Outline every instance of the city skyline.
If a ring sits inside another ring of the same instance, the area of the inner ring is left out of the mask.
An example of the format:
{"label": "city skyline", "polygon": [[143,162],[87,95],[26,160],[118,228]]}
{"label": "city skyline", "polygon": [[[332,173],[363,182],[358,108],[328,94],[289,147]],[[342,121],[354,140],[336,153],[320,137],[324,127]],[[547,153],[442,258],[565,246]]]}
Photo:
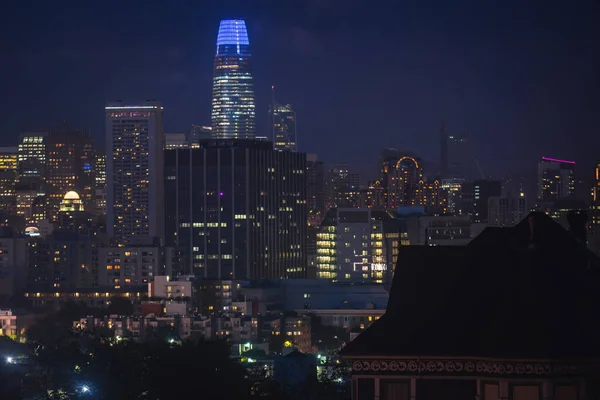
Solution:
{"label": "city skyline", "polygon": [[[537,157],[548,154],[561,158],[576,159],[585,171],[592,170],[595,160],[590,147],[578,143],[597,140],[586,133],[593,130],[593,99],[586,94],[597,80],[593,67],[598,61],[593,55],[572,58],[569,42],[588,49],[583,30],[554,23],[560,16],[587,27],[586,2],[562,8],[548,6],[545,16],[536,16],[535,5],[521,5],[511,28],[500,24],[507,12],[485,5],[470,9],[477,18],[466,18],[460,12],[462,4],[444,5],[438,17],[408,6],[384,7],[361,14],[351,5],[341,12],[342,19],[332,16],[341,9],[335,0],[318,6],[311,2],[303,6],[293,6],[291,15],[276,5],[267,12],[246,7],[175,6],[162,17],[202,18],[195,24],[182,23],[166,34],[160,29],[147,35],[161,40],[131,47],[136,35],[125,28],[116,37],[103,22],[93,22],[94,33],[84,29],[79,39],[67,34],[81,23],[74,21],[49,36],[61,34],[62,46],[44,48],[50,65],[75,58],[76,73],[66,76],[49,65],[32,78],[44,95],[32,96],[31,90],[17,91],[18,84],[31,69],[12,71],[34,56],[18,50],[18,44],[43,44],[28,33],[18,37],[7,48],[16,62],[0,67],[13,77],[5,92],[0,144],[11,146],[22,129],[35,130],[65,119],[79,126],[90,126],[97,139],[104,123],[98,109],[108,99],[142,100],[153,97],[165,104],[165,131],[186,132],[191,124],[208,124],[210,120],[210,92],[215,33],[221,18],[243,15],[253,42],[257,116],[267,114],[271,85],[276,85],[281,98],[293,104],[301,118],[302,151],[319,154],[327,163],[354,163],[363,176],[375,171],[373,160],[382,148],[393,147],[414,151],[426,160],[439,160],[438,146],[431,146],[439,130],[439,120],[444,119],[452,132],[463,132],[472,138],[484,171],[496,177],[519,171],[533,174]],[[141,74],[125,59],[118,75],[108,74],[108,67],[124,49],[142,58],[158,52],[152,63],[145,62]],[[391,44],[400,51],[389,54],[385,64],[380,51],[368,51],[373,62],[367,65],[355,56],[368,46],[375,46],[375,50]],[[377,76],[380,63],[399,70],[384,83],[376,81],[367,87],[368,76]],[[566,34],[566,38],[543,49],[532,45],[544,35],[553,37]],[[343,62],[358,59],[342,73],[334,69],[333,59]],[[510,61],[494,66],[486,47]],[[267,118],[257,118],[257,131],[268,136]],[[368,132],[378,139],[355,146],[364,132]],[[481,24],[489,26],[480,38],[468,36]],[[89,56],[93,48],[108,50],[107,57]],[[493,158],[498,154],[509,156],[512,163],[498,163]],[[375,15],[384,22],[399,18],[381,31]],[[563,84],[553,87],[556,75],[565,72]],[[142,16],[150,21],[159,18],[152,9]],[[534,88],[555,87],[546,96]],[[538,22],[532,31],[524,29],[533,18]],[[23,104],[25,93],[32,106],[11,108]],[[24,17],[15,9],[15,18],[5,28]],[[346,121],[343,117],[350,109],[356,117]],[[41,100],[53,98],[53,102],[40,108]],[[118,37],[123,43],[107,48]],[[65,81],[60,91],[52,83]],[[524,71],[511,67],[526,63]],[[371,40],[384,31],[381,41]],[[104,12],[91,6],[89,12]],[[448,26],[454,16],[460,20]],[[381,99],[375,105],[369,98]],[[93,58],[96,65],[86,64]]]}

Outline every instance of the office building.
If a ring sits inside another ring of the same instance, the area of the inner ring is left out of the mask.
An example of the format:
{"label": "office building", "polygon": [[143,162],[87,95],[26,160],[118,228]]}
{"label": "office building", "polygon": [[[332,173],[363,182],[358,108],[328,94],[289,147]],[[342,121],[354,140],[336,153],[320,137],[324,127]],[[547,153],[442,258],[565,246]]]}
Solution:
{"label": "office building", "polygon": [[164,133],[165,143],[165,147],[164,145],[165,150],[169,149],[184,148],[189,148],[189,143],[185,134],[183,133]]}
{"label": "office building", "polygon": [[95,198],[96,206],[95,211],[97,215],[106,216],[106,154],[102,151],[96,153],[95,170]]}
{"label": "office building", "polygon": [[212,138],[212,126],[200,125],[192,125],[188,133],[187,137],[187,141],[191,147],[198,147],[198,142],[204,140]]}
{"label": "office building", "polygon": [[16,147],[0,147],[0,215],[5,217],[9,216],[16,215],[16,190],[17,178],[18,156]]}
{"label": "office building", "polygon": [[48,132],[33,132],[29,133],[21,133],[18,148],[18,174],[19,184],[26,187],[42,190],[45,179],[46,157],[46,143]]}
{"label": "office building", "polygon": [[502,184],[500,181],[484,180],[478,180],[476,181],[467,183],[462,186],[462,191],[461,195],[462,199],[462,214],[471,216],[473,222],[478,223],[487,222],[488,218],[488,201],[490,197],[499,197],[502,193]]}
{"label": "office building", "polygon": [[474,162],[471,153],[469,143],[466,136],[462,134],[457,134],[448,132],[446,125],[442,124],[440,135],[440,151],[441,159],[440,159],[442,179],[460,179],[467,180],[471,179],[471,172]]}
{"label": "office building", "polygon": [[488,226],[499,227],[513,227],[525,218],[529,211],[527,207],[527,199],[524,194],[517,196],[505,197],[493,196],[488,199]]}
{"label": "office building", "polygon": [[218,34],[216,52],[214,64],[212,108],[211,118],[212,122],[212,136],[218,138],[252,138],[256,135],[255,112],[255,103],[251,63],[251,56],[247,31],[244,20],[221,20]]}
{"label": "office building", "polygon": [[395,222],[387,212],[368,209],[342,208],[333,208],[328,211],[317,235],[317,254],[316,261],[317,277],[321,279],[328,279],[334,282],[359,282],[384,283],[388,276],[387,270],[391,270],[399,241],[400,225]]}
{"label": "office building", "polygon": [[538,207],[541,209],[546,209],[559,199],[573,197],[575,193],[575,184],[574,173],[575,161],[562,160],[553,158],[543,157],[538,164],[538,180],[537,195]]}
{"label": "office building", "polygon": [[327,175],[326,186],[327,208],[342,207],[358,207],[360,204],[360,183],[359,174],[353,171],[349,165],[343,164],[331,165]]}
{"label": "office building", "polygon": [[462,211],[462,188],[464,184],[464,180],[460,179],[442,179],[441,184],[441,188],[444,192],[447,199],[447,208],[446,215],[456,216],[461,215]]}
{"label": "office building", "polygon": [[137,237],[164,238],[164,190],[163,167],[164,143],[162,114],[164,109],[158,101],[148,101],[141,104],[124,104],[120,102],[110,103],[105,107],[106,115],[106,138],[107,222],[107,234],[118,244],[124,244]]}
{"label": "office building", "polygon": [[275,100],[274,91],[274,86],[273,89],[273,98],[269,110],[269,120],[271,125],[273,146],[275,150],[288,151],[297,151],[296,121],[296,114],[291,105],[290,104],[284,105]]}
{"label": "office building", "polygon": [[252,140],[214,140],[200,142],[200,148],[169,150],[165,151],[165,191],[170,194],[166,199],[167,245],[179,248],[190,261],[190,268],[182,273],[210,279],[247,279],[304,277],[306,273],[306,244],[307,229],[306,155],[301,153],[273,151],[271,142]]}
{"label": "office building", "polygon": [[325,171],[323,161],[319,160],[316,154],[307,154],[307,200],[308,204],[307,205],[309,216],[309,225],[318,225],[323,217],[326,210],[325,197]]}
{"label": "office building", "polygon": [[92,139],[89,129],[76,127],[64,123],[50,129],[49,134],[46,139],[46,184],[47,204],[48,208],[47,213],[48,218],[55,220],[62,200],[66,192],[74,190],[79,194],[87,211],[95,208],[95,156],[92,144]]}

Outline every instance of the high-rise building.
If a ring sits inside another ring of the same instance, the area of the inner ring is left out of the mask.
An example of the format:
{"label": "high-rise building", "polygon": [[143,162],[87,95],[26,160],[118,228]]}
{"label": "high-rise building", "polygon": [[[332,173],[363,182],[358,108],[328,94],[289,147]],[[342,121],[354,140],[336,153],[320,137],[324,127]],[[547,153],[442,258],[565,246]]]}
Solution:
{"label": "high-rise building", "polygon": [[185,134],[183,133],[164,133],[165,142],[164,149],[189,148],[189,143]]}
{"label": "high-rise building", "polygon": [[473,222],[477,223],[488,222],[488,198],[501,196],[502,192],[502,184],[500,181],[484,180],[478,180],[464,185],[462,186],[462,213],[464,214],[471,215]]}
{"label": "high-rise building", "polygon": [[142,104],[127,105],[120,102],[110,103],[105,107],[106,115],[106,135],[107,227],[108,236],[120,245],[127,243],[137,237],[164,238],[164,195],[163,162],[164,150],[163,119],[162,121],[163,107],[158,101],[148,101]]}
{"label": "high-rise building", "polygon": [[331,165],[327,175],[326,186],[327,200],[326,202],[327,208],[342,207],[360,207],[360,181],[359,174],[353,171],[349,165],[343,164]]}
{"label": "high-rise building", "polygon": [[[317,234],[317,247],[316,266],[318,278],[331,280],[335,282],[362,282],[383,283],[388,276],[387,271],[392,268],[397,252],[400,228],[387,212],[370,209],[332,208],[327,212],[326,217]],[[392,235],[388,238],[388,233]]]}
{"label": "high-rise building", "polygon": [[296,121],[296,114],[291,105],[290,104],[284,105],[275,100],[274,91],[274,86],[273,89],[273,98],[269,110],[269,119],[272,131],[272,138],[274,149],[284,151],[297,151]]}
{"label": "high-rise building", "polygon": [[216,52],[214,63],[212,108],[211,118],[212,122],[212,133],[215,138],[252,138],[256,135],[255,116],[255,102],[251,64],[251,56],[247,31],[244,20],[221,20],[218,34]]}
{"label": "high-rise building", "polygon": [[514,226],[524,219],[528,215],[527,200],[523,192],[518,196],[503,197],[495,196],[488,198],[488,226],[499,227],[510,227]]}
{"label": "high-rise building", "polygon": [[182,273],[210,279],[306,278],[307,199],[306,164],[306,154],[274,151],[270,142],[253,140],[216,140],[200,142],[200,148],[166,150],[165,155],[165,190],[170,194],[166,199],[166,244],[178,248],[190,261],[192,267]]}
{"label": "high-rise building", "polygon": [[99,151],[96,153],[95,168],[95,189],[96,211],[95,209],[97,215],[106,215],[106,155],[104,151]]}
{"label": "high-rise building", "polygon": [[188,133],[187,137],[187,141],[191,147],[198,147],[199,141],[209,139],[212,137],[212,126],[200,125],[192,125]]}
{"label": "high-rise building", "polygon": [[51,128],[46,140],[46,189],[48,208],[47,214],[50,219],[55,219],[59,209],[61,201],[67,192],[76,191],[80,196],[86,210],[91,210],[95,208],[95,156],[89,129],[76,127],[64,123],[59,126]]}
{"label": "high-rise building", "polygon": [[42,191],[45,179],[46,159],[46,143],[48,132],[36,132],[34,133],[22,133],[20,137],[20,142],[18,146],[18,174],[19,184],[22,186]]}
{"label": "high-rise building", "polygon": [[440,132],[440,152],[441,156],[440,159],[442,179],[460,179],[467,180],[471,179],[471,170],[474,162],[470,151],[469,144],[466,136],[461,134],[453,134],[448,132],[445,124],[442,124],[442,128]]}
{"label": "high-rise building", "polygon": [[307,196],[309,219],[309,225],[318,225],[322,219],[326,210],[325,197],[325,173],[323,161],[319,160],[315,154],[307,154]]}
{"label": "high-rise building", "polygon": [[8,216],[11,215],[16,215],[16,192],[18,157],[16,147],[0,147],[0,215]]}
{"label": "high-rise building", "polygon": [[394,167],[388,174],[389,181],[388,184],[388,208],[396,208],[400,206],[412,206],[420,204],[420,188],[423,177],[423,170],[421,164],[421,160],[412,156],[405,155],[397,160]]}
{"label": "high-rise building", "polygon": [[445,192],[445,196],[447,197],[447,215],[453,216],[457,216],[462,214],[462,188],[465,182],[461,179],[442,179],[441,185],[441,189]]}
{"label": "high-rise building", "polygon": [[574,196],[575,192],[575,184],[574,173],[575,161],[562,160],[553,158],[543,157],[538,164],[538,182],[537,193],[538,207],[545,209],[552,205],[555,202],[560,199]]}

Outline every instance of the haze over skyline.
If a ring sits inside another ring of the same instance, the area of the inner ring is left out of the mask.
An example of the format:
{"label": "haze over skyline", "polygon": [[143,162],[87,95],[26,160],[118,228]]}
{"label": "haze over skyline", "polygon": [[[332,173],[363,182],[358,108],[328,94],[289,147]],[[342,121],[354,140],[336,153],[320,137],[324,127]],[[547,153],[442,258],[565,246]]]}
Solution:
{"label": "haze over skyline", "polygon": [[438,135],[442,118],[451,131],[469,134],[486,175],[497,177],[516,171],[531,175],[540,156],[577,160],[579,177],[591,175],[600,139],[596,133],[600,62],[598,54],[598,4],[585,0],[573,3],[508,1],[495,6],[473,1],[379,2],[363,8],[357,1],[313,0],[284,3],[268,1],[230,2],[225,5],[184,1],[174,3],[106,2],[91,5],[67,1],[61,9],[52,4],[37,4],[34,10],[20,3],[9,4],[0,27],[2,46],[7,62],[0,64],[0,72],[4,78],[0,98],[0,145],[14,145],[20,131],[46,128],[63,120],[90,127],[99,142],[104,133],[104,102],[119,99],[129,102],[156,99],[165,105],[165,132],[185,132],[191,124],[210,124],[212,74],[216,35],[220,19],[239,16],[246,20],[252,50],[257,110],[257,134],[268,134],[267,117],[271,84],[276,86],[279,101],[293,104],[297,113],[299,151],[315,153],[328,163],[350,163],[364,174],[373,174],[381,148],[392,147],[410,150],[431,161],[439,160]]}

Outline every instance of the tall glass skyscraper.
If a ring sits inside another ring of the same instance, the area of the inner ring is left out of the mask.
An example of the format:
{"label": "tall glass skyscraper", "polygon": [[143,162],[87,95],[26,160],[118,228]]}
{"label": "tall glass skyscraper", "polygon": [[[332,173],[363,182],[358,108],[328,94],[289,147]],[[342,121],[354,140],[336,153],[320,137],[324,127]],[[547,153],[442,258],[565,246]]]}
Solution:
{"label": "tall glass skyscraper", "polygon": [[296,151],[297,147],[296,132],[296,114],[291,105],[285,105],[281,104],[275,100],[274,87],[272,87],[273,97],[272,103],[269,110],[269,120],[272,130],[272,137],[274,149],[284,151]]}
{"label": "tall glass skyscraper", "polygon": [[216,53],[214,63],[212,110],[211,116],[212,122],[212,135],[216,138],[253,138],[255,134],[255,101],[251,68],[249,42],[245,21],[235,19],[221,21],[218,34]]}

